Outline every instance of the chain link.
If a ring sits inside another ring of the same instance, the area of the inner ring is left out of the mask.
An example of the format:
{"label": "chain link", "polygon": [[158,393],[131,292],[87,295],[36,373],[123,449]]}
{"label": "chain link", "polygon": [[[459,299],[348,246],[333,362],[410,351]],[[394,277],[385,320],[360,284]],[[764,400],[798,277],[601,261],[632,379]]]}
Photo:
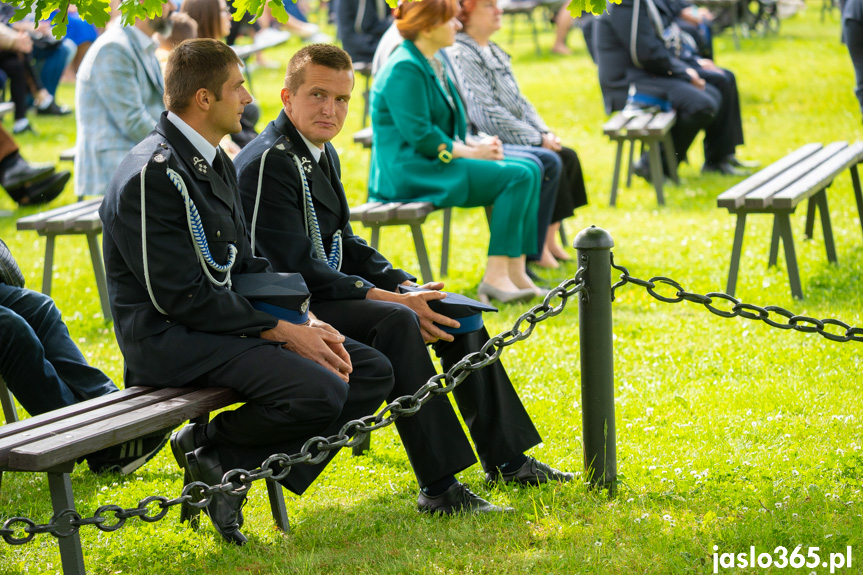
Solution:
{"label": "chain link", "polygon": [[[778,306],[760,306],[742,302],[734,297],[720,292],[710,292],[704,295],[686,291],[679,283],[670,278],[658,276],[646,281],[631,276],[626,268],[615,264],[612,252],[611,257],[611,266],[621,272],[620,280],[611,287],[611,298],[614,302],[616,289],[628,283],[644,287],[648,293],[656,299],[668,303],[677,303],[684,301],[700,304],[716,315],[726,318],[741,317],[752,320],[759,320],[773,327],[785,330],[792,329],[805,333],[817,333],[830,340],[840,342],[854,341],[863,343],[863,328],[853,327],[838,319],[819,319],[795,314],[788,310]],[[676,290],[673,297],[661,294],[656,291],[658,284],[665,284]],[[828,331],[827,326],[835,326],[842,329],[845,333],[839,334]],[[774,320],[776,316],[786,319],[784,323]]]}
{"label": "chain link", "polygon": [[[104,505],[99,507],[91,518],[84,518],[76,511],[67,509],[54,516],[48,524],[37,524],[26,517],[13,517],[5,521],[0,529],[0,536],[7,544],[20,545],[30,542],[37,534],[48,533],[58,538],[72,536],[81,526],[92,525],[105,532],[116,531],[123,527],[128,519],[137,517],[146,522],[156,522],[165,517],[171,507],[185,504],[197,509],[207,507],[216,493],[245,495],[255,481],[266,479],[277,481],[284,480],[295,465],[321,463],[329,451],[361,444],[368,433],[391,425],[400,417],[410,417],[435,396],[449,393],[471,374],[497,361],[505,348],[529,337],[537,324],[562,312],[569,298],[584,290],[584,275],[587,269],[587,256],[582,256],[582,263],[575,275],[549,291],[542,302],[531,308],[517,319],[512,328],[489,339],[480,350],[471,353],[455,364],[444,374],[435,375],[411,395],[399,396],[376,413],[345,423],[337,434],[328,438],[320,436],[309,439],[295,455],[275,454],[267,458],[257,470],[233,469],[223,475],[222,484],[210,486],[203,482],[193,482],[185,485],[180,496],[170,500],[163,496],[149,496],[141,500],[136,507],[125,509],[116,505]],[[16,537],[18,524],[22,524],[25,535]],[[67,517],[69,526],[63,530],[59,521]],[[557,297],[560,301],[551,305]],[[152,507],[156,502],[158,511]]]}

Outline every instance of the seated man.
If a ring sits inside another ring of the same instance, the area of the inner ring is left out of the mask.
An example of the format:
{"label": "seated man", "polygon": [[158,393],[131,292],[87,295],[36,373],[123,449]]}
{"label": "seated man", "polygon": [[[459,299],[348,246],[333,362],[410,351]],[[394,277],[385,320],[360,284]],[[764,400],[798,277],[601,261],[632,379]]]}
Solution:
{"label": "seated man", "polygon": [[[251,102],[235,51],[213,38],[182,42],[170,55],[165,72],[165,103],[167,108],[154,131],[124,158],[109,186],[100,210],[104,233],[103,248],[115,333],[126,362],[125,385],[228,387],[240,393],[247,402],[238,409],[219,413],[207,424],[186,425],[171,439],[174,455],[193,480],[221,484],[223,473],[233,468],[256,469],[273,453],[295,454],[310,437],[335,435],[347,421],[374,413],[393,386],[392,367],[381,353],[345,338],[322,321],[294,325],[254,308],[246,298],[231,290],[231,276],[272,271],[267,261],[252,255],[241,213],[233,163],[217,145],[226,134],[239,131],[243,108]],[[229,542],[242,545],[247,540],[239,530],[239,513],[244,497],[218,493],[206,509],[217,531]],[[302,494],[336,453],[334,449],[321,463],[297,465],[280,483],[295,493]],[[190,220],[194,215],[199,233],[192,235]]]}
{"label": "seated man", "polygon": [[[391,397],[412,393],[437,373],[424,344],[432,343],[446,370],[490,339],[484,328],[467,333],[448,334],[440,326],[459,330],[459,322],[434,312],[427,302],[445,298],[441,283],[426,284],[431,291],[408,294],[397,293],[398,284],[414,285],[414,276],[396,268],[351,231],[347,201],[340,179],[340,161],[330,141],[342,129],[354,80],[351,58],[340,47],[310,44],[291,57],[281,95],[285,110],[236,157],[241,197],[255,250],[269,260],[277,271],[302,273],[313,296],[311,310],[343,333],[384,353],[393,364],[396,385]],[[542,441],[500,362],[471,374],[453,393],[476,446],[487,480],[529,484],[572,480],[573,474],[560,472],[523,453]],[[395,422],[421,489],[418,504],[420,510],[438,513],[500,511],[457,482],[454,475],[477,461],[448,399],[438,395],[413,416]],[[309,187],[306,192],[298,171],[301,166]],[[333,246],[328,255],[324,246]]]}
{"label": "seated man", "polygon": [[61,194],[71,176],[70,172],[64,171],[55,173],[55,167],[50,164],[30,164],[20,155],[18,147],[13,137],[0,124],[0,184],[6,191],[8,195],[20,205],[33,205],[47,203],[51,201]]}
{"label": "seated man", "polygon": [[[71,338],[59,311],[51,298],[40,293],[24,288],[23,277],[5,243],[0,240],[0,366],[0,374],[8,389],[30,415],[37,415],[117,391],[117,387],[99,370],[89,365]],[[91,470],[96,473],[117,472],[129,475],[158,453],[167,441],[170,430],[165,430],[90,454],[86,459]]]}

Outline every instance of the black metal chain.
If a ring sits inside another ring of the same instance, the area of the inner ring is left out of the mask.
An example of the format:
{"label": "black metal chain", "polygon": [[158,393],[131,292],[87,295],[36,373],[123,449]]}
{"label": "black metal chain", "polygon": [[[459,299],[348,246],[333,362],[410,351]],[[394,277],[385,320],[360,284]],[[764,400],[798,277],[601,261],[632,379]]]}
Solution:
{"label": "black metal chain", "polygon": [[[773,327],[784,330],[792,329],[806,333],[817,333],[830,340],[840,342],[854,341],[863,343],[863,328],[853,327],[838,319],[820,319],[799,315],[779,306],[759,306],[743,302],[732,296],[719,292],[711,292],[703,295],[686,291],[678,282],[670,278],[661,276],[653,277],[649,280],[642,280],[631,276],[626,268],[615,264],[612,252],[610,265],[621,272],[620,281],[612,285],[612,302],[615,297],[615,289],[629,283],[644,287],[649,294],[660,301],[668,303],[676,303],[687,301],[703,305],[712,313],[724,318],[741,317],[753,320],[759,320]],[[665,284],[676,290],[673,297],[664,296],[656,292],[657,284]],[[730,309],[726,310],[715,307],[716,300],[729,301]],[[827,330],[827,326],[836,326],[844,330],[843,334],[833,333]],[[777,321],[771,318],[771,313],[784,318],[785,322]]]}
{"label": "black metal chain", "polygon": [[[203,482],[193,482],[185,485],[179,497],[172,499],[162,496],[149,496],[141,500],[136,507],[125,509],[117,505],[101,505],[90,518],[85,518],[73,509],[66,509],[54,515],[48,523],[38,524],[25,517],[13,517],[5,521],[0,529],[0,536],[8,544],[21,545],[32,541],[37,534],[48,533],[58,538],[72,536],[84,525],[94,525],[103,532],[116,531],[123,527],[128,519],[136,517],[147,522],[156,522],[165,517],[171,507],[183,504],[199,509],[207,507],[216,493],[245,495],[255,481],[266,479],[277,481],[284,479],[297,463],[316,464],[322,462],[329,451],[361,444],[368,433],[389,426],[402,416],[407,417],[414,414],[433,397],[451,392],[472,373],[497,361],[505,348],[530,336],[537,324],[562,312],[569,298],[584,290],[583,277],[587,269],[588,256],[581,255],[581,264],[575,275],[549,291],[542,302],[531,308],[516,320],[512,328],[489,339],[480,350],[468,354],[445,373],[433,376],[413,394],[399,397],[382,408],[378,413],[347,422],[337,434],[327,438],[319,436],[307,440],[298,453],[292,455],[276,454],[268,457],[257,470],[233,469],[223,474],[222,484],[211,486]],[[63,529],[60,520],[65,520],[68,526]],[[556,298],[560,299],[556,306],[550,303]],[[16,536],[17,530],[21,530],[26,535]]]}

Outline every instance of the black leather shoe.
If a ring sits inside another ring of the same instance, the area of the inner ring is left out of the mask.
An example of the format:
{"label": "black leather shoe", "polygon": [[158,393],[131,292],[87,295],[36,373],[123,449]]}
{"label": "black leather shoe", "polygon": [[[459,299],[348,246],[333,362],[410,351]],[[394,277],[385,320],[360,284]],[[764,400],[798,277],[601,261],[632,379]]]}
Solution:
{"label": "black leather shoe", "polygon": [[68,107],[64,105],[58,105],[56,101],[52,101],[51,104],[44,108],[36,108],[37,115],[46,115],[63,116],[71,114],[72,110]]}
{"label": "black leather shoe", "polygon": [[702,168],[702,173],[716,173],[724,175],[739,176],[747,175],[748,173],[732,165],[727,161],[723,161],[718,163],[705,163]]}
{"label": "black leather shoe", "polygon": [[27,162],[18,154],[13,163],[5,170],[0,178],[0,183],[12,196],[19,189],[28,184],[34,183],[47,177],[55,171],[55,167],[50,164],[31,164]]}
{"label": "black leather shoe", "polygon": [[746,169],[756,169],[761,167],[761,163],[756,161],[747,161],[739,159],[736,155],[732,154],[726,157],[726,161],[731,165],[735,167]]}
{"label": "black leather shoe", "polygon": [[633,165],[632,170],[633,174],[634,174],[645,180],[649,183],[653,183],[652,182],[649,165],[647,162],[639,161]]}
{"label": "black leather shoe", "polygon": [[433,497],[426,494],[421,491],[418,500],[418,511],[442,515],[450,515],[460,513],[480,513],[503,512],[513,512],[513,508],[497,506],[472,493],[467,485],[457,482],[442,494]]}
{"label": "black leather shoe", "polygon": [[490,483],[501,481],[505,483],[516,483],[528,485],[537,485],[548,482],[555,481],[563,483],[572,481],[574,478],[574,474],[557,470],[529,456],[522,466],[516,471],[507,473],[499,472],[486,474],[486,480]]}
{"label": "black leather shoe", "polygon": [[[248,540],[240,531],[238,516],[243,504],[244,496],[232,495],[225,493],[218,493],[213,495],[210,503],[204,510],[211,520],[216,530],[227,542],[237,545],[244,545]],[[184,455],[191,476],[194,481],[201,481],[210,485],[221,484],[223,473],[216,449],[212,447],[202,447]]]}
{"label": "black leather shoe", "polygon": [[52,175],[46,179],[33,183],[29,183],[25,186],[18,189],[14,194],[9,194],[21,205],[35,205],[47,203],[58,197],[63,191],[71,176],[70,171],[63,171]]}

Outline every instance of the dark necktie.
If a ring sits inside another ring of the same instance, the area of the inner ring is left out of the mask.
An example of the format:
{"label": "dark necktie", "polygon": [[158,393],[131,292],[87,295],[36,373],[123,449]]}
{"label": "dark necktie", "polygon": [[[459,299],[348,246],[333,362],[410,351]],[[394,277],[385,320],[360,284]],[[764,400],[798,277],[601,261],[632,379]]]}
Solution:
{"label": "dark necktie", "polygon": [[322,170],[328,181],[331,181],[329,162],[328,161],[326,151],[324,150],[321,155],[318,161],[319,166],[321,170]]}
{"label": "dark necktie", "polygon": [[225,174],[225,166],[224,161],[219,150],[217,149],[215,157],[213,161],[213,168],[220,177],[225,181],[227,181]]}

